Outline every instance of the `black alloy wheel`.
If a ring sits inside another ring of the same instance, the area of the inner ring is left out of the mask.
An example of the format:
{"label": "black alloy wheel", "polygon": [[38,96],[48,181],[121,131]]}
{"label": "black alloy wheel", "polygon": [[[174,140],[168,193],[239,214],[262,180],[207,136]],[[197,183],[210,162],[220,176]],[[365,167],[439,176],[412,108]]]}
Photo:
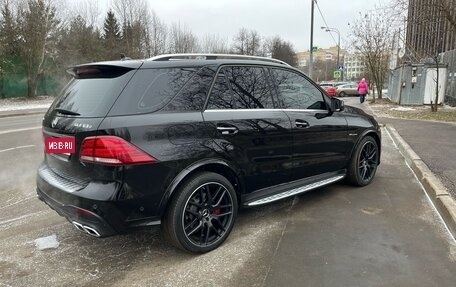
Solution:
{"label": "black alloy wheel", "polygon": [[231,231],[237,214],[237,201],[236,194],[230,182],[225,178],[218,174],[208,172],[199,174],[191,178],[183,187],[174,199],[169,208],[165,220],[164,229],[165,233],[177,247],[187,251],[201,253],[210,251],[218,247],[227,237]]}
{"label": "black alloy wheel", "polygon": [[209,182],[197,188],[188,199],[183,212],[182,221],[182,226],[184,226],[184,235],[194,244],[200,246],[208,246],[214,244],[223,237],[233,218],[233,200],[226,187],[216,182]]}
{"label": "black alloy wheel", "polygon": [[375,140],[371,136],[367,136],[361,140],[352,156],[350,165],[347,176],[348,181],[353,184],[359,186],[364,186],[370,183],[374,177],[376,172],[379,160],[379,155],[378,146]]}
{"label": "black alloy wheel", "polygon": [[378,163],[377,154],[378,153],[376,145],[372,142],[366,141],[363,146],[360,153],[358,162],[359,166],[358,167],[358,171],[360,178],[364,181],[371,181],[375,173],[376,168]]}

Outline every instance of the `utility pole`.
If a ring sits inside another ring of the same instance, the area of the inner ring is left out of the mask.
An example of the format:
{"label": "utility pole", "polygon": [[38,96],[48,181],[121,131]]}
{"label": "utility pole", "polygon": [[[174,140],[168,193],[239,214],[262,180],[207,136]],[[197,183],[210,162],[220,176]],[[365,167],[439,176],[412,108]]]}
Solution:
{"label": "utility pole", "polygon": [[[322,26],[321,29],[325,29],[326,32],[330,32],[332,31],[336,32],[338,36],[337,51],[337,65],[336,69],[340,70],[339,69],[340,63],[340,31],[336,28],[334,28]],[[342,81],[343,79],[343,69],[341,70],[342,76]]]}
{"label": "utility pole", "polygon": [[310,51],[309,70],[309,76],[312,80],[313,66],[313,38],[314,14],[314,1],[316,0],[311,0],[311,23],[310,42]]}

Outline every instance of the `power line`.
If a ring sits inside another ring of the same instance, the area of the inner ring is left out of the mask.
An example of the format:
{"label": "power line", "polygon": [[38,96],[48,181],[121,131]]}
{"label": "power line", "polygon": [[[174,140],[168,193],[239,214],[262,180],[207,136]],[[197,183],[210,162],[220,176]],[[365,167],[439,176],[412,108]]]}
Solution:
{"label": "power line", "polygon": [[[325,23],[325,27],[328,28],[330,27],[327,23],[325,18],[324,17],[320,7],[317,1],[318,0],[314,0],[315,3],[320,14],[322,18],[324,23]],[[336,45],[338,45],[338,43],[335,39],[331,31],[329,31],[330,34],[332,38]]]}

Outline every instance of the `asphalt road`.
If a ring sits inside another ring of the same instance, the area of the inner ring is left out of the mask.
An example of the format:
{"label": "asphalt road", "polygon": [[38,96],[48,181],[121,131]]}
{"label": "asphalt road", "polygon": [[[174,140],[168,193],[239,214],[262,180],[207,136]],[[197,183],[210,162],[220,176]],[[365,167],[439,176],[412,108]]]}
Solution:
{"label": "asphalt road", "polygon": [[[455,162],[456,156],[456,123],[452,123],[418,120],[411,120],[392,118],[385,118],[383,117],[378,119],[381,123],[394,126],[394,127],[402,137],[420,157],[432,171],[440,180],[454,198],[456,198],[456,166]],[[355,106],[361,107],[357,98],[351,97],[342,99],[348,103]]]}
{"label": "asphalt road", "polygon": [[[34,177],[43,153],[41,130],[33,127],[39,126],[40,116],[19,118],[0,118],[0,286],[273,286],[453,286],[456,281],[456,244],[391,141],[384,131],[382,163],[372,184],[363,188],[353,188],[339,183],[276,203],[241,211],[232,233],[223,245],[211,253],[198,256],[183,253],[169,246],[162,238],[158,227],[103,239],[92,238],[81,233],[36,198]],[[56,249],[38,251],[34,244],[34,239],[56,234],[59,245]]]}

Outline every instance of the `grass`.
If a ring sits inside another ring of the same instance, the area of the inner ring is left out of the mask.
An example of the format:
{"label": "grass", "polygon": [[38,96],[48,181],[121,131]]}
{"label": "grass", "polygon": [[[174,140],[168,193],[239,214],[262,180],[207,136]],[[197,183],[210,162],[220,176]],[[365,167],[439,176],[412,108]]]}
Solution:
{"label": "grass", "polygon": [[[403,119],[422,120],[438,121],[451,122],[456,122],[456,107],[439,106],[437,112],[432,112],[430,106],[403,106],[392,103],[389,99],[376,99],[375,104],[370,100],[368,101],[371,108],[375,113],[379,117],[399,118]],[[409,110],[400,110],[404,108]]]}

